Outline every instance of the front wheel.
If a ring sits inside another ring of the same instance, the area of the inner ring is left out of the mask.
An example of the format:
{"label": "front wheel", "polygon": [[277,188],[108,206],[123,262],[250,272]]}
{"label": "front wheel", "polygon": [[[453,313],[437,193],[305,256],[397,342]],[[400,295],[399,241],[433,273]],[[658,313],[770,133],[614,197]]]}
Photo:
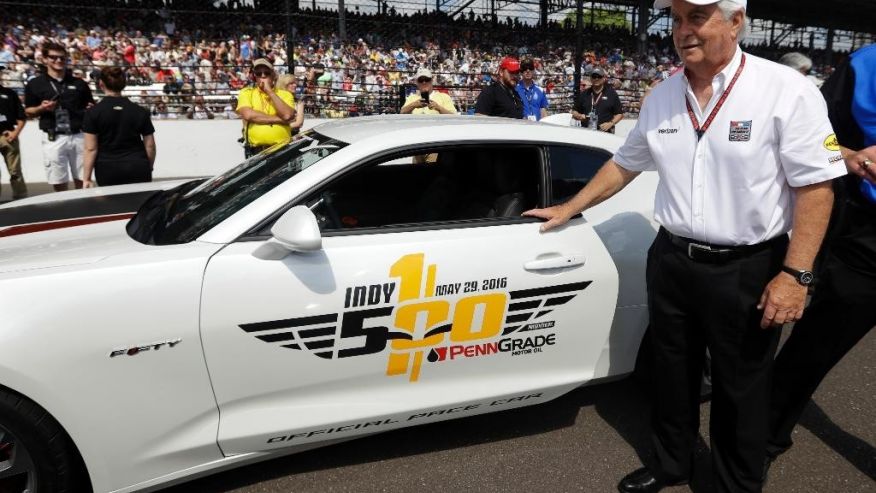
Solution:
{"label": "front wheel", "polygon": [[88,488],[76,483],[81,466],[71,441],[59,424],[40,406],[17,393],[0,388],[0,493],[37,493],[82,491]]}

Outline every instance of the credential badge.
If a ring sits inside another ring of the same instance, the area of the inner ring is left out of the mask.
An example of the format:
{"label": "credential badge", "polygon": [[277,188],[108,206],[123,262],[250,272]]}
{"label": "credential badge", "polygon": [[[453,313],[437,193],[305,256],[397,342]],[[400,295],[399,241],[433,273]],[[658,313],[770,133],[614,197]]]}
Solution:
{"label": "credential badge", "polygon": [[746,142],[750,141],[751,136],[752,121],[730,121],[729,137],[729,141],[734,142]]}

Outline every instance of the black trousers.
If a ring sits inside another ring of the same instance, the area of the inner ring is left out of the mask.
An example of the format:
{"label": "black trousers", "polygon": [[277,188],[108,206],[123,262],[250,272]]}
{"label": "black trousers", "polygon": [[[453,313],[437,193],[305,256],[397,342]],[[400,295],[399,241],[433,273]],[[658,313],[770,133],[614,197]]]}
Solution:
{"label": "black trousers", "polygon": [[99,161],[95,163],[94,171],[97,184],[101,186],[107,186],[146,182],[152,182],[152,169],[147,159],[129,159],[106,162]]}
{"label": "black trousers", "polygon": [[655,361],[655,398],[652,417],[653,441],[656,458],[655,475],[669,481],[690,478],[699,421],[699,400],[704,354],[708,346],[711,355],[713,391],[710,428],[712,458],[716,490],[723,492],[759,492],[766,449],[767,420],[772,363],[779,339],[779,328],[761,329],[759,323],[762,316],[757,304],[765,286],[780,270],[787,247],[787,239],[775,242],[767,249],[718,264],[698,262],[690,259],[685,251],[671,243],[662,227],[649,252],[646,272],[652,341]]}
{"label": "black trousers", "polygon": [[770,416],[770,432],[767,451],[772,457],[780,454],[792,445],[791,434],[812,395],[831,368],[859,341],[876,325],[876,274],[865,272],[849,266],[836,256],[828,256],[825,260],[814,295],[801,320],[796,324],[776,360]]}
{"label": "black trousers", "polygon": [[244,147],[245,159],[248,159],[271,147],[271,145],[253,146],[245,145]]}

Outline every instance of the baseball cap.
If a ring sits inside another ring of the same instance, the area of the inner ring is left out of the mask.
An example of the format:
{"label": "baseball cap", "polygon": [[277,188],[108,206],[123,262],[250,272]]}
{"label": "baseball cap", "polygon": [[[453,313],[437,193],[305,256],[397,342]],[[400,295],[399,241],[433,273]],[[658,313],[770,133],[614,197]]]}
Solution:
{"label": "baseball cap", "polygon": [[501,69],[505,69],[512,73],[519,72],[520,68],[520,64],[518,60],[512,57],[505,57],[500,61],[499,68]]}
{"label": "baseball cap", "polygon": [[433,74],[432,74],[431,70],[425,67],[420,67],[416,72],[414,77],[415,81],[422,77],[425,77],[431,79],[433,78]]}
{"label": "baseball cap", "polygon": [[595,75],[601,77],[605,77],[606,75],[604,71],[600,68],[596,68],[590,72],[591,76]]}
{"label": "baseball cap", "polygon": [[274,68],[273,64],[266,59],[264,58],[260,58],[253,61],[252,68],[254,69],[258,67],[259,66],[264,66],[272,70],[274,69]]}
{"label": "baseball cap", "polygon": [[[671,7],[672,3],[672,0],[655,0],[654,5],[654,9],[662,9]],[[722,0],[683,0],[689,3],[696,5],[708,5],[718,3]],[[736,4],[740,6],[744,9],[747,9],[747,0],[728,0],[731,2]]]}

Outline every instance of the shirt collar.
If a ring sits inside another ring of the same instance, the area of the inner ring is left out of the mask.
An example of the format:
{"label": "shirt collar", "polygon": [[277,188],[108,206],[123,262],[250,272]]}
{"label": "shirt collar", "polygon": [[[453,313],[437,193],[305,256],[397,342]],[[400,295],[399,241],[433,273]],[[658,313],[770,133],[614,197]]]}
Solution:
{"label": "shirt collar", "polygon": [[735,74],[741,64],[743,52],[737,44],[735,53],[732,59],[722,71],[715,75],[712,80],[713,94],[710,100],[704,109],[701,109],[694,94],[685,70],[683,75],[686,86],[686,96],[697,118],[701,120],[712,111],[732,78]]}
{"label": "shirt collar", "polygon": [[530,91],[535,89],[536,85],[534,81],[533,82],[530,86],[531,87],[527,88],[525,83],[521,80],[517,82],[519,83],[516,85],[521,88],[525,91]]}
{"label": "shirt collar", "polygon": [[[723,88],[729,79],[732,78],[741,63],[742,56],[743,52],[737,44],[734,55],[729,63],[719,73],[715,75],[712,81],[714,85],[717,81],[719,87]],[[685,82],[690,85],[686,69],[683,72]]]}

